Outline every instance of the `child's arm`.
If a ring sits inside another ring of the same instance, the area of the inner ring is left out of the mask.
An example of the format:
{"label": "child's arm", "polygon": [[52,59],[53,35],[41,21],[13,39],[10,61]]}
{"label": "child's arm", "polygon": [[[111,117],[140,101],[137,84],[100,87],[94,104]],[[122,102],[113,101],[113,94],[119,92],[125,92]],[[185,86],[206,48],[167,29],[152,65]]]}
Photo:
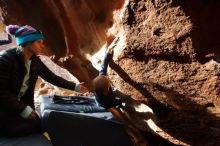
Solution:
{"label": "child's arm", "polygon": [[112,58],[112,54],[107,53],[104,58],[103,62],[101,66],[101,70],[99,71],[99,75],[107,75],[107,70],[109,62]]}
{"label": "child's arm", "polygon": [[99,75],[107,75],[107,70],[109,62],[112,58],[113,54],[113,49],[116,45],[117,41],[118,43],[119,37],[118,37],[116,38],[115,38],[113,42],[112,42],[108,48],[102,64],[101,66],[101,70],[99,71]]}

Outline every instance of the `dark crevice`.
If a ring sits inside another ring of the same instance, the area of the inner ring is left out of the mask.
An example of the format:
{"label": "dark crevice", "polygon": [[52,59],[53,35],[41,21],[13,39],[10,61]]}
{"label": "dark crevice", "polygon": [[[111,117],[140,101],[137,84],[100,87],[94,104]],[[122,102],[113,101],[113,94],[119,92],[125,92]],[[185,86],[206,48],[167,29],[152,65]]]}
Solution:
{"label": "dark crevice", "polygon": [[[211,136],[210,131],[210,127],[215,127],[219,125],[220,121],[220,119],[213,114],[208,112],[206,108],[208,107],[212,107],[215,105],[212,103],[208,103],[204,105],[200,105],[198,104],[194,101],[182,94],[172,89],[163,86],[158,84],[154,84],[154,87],[159,91],[164,93],[168,98],[168,100],[170,100],[181,108],[168,116],[168,120],[166,122],[166,127],[162,126],[164,130],[168,131],[168,132],[173,135],[177,135],[174,133],[182,133],[182,135],[179,135],[177,138],[182,140],[186,142],[191,145],[200,145],[202,144],[207,145],[208,142],[204,144],[204,141],[208,136],[211,140],[212,139],[218,138],[214,135]],[[195,143],[195,141],[193,141],[199,137],[204,137],[205,139],[202,139]],[[204,125],[200,126],[202,125],[200,124],[208,119],[210,123],[203,123]],[[169,125],[173,123],[175,123],[175,125]],[[219,142],[217,142],[216,145],[219,145]],[[173,130],[173,128],[177,129],[179,130]],[[184,129],[182,126],[180,125],[184,125]],[[177,117],[174,115],[178,115],[178,117]],[[187,124],[184,122],[187,121]],[[180,115],[182,118],[179,117]],[[172,117],[172,119],[169,118]]]}
{"label": "dark crevice", "polygon": [[160,36],[164,33],[162,30],[162,28],[158,28],[153,31],[153,35]]}
{"label": "dark crevice", "polygon": [[[220,46],[220,42],[218,36],[219,36],[220,26],[219,28],[220,23],[220,19],[215,19],[220,17],[220,11],[219,7],[220,1],[218,0],[197,0],[191,1],[187,0],[185,1],[177,0],[173,0],[172,4],[170,4],[174,7],[178,7],[179,6],[185,13],[187,17],[188,15],[193,25],[193,29],[189,35],[192,39],[193,44],[193,48],[195,49],[196,56],[196,59],[201,63],[203,64],[213,59],[213,56],[209,56],[210,52],[212,52],[215,54],[220,49],[215,46]],[[181,37],[180,43],[182,39],[183,40]]]}
{"label": "dark crevice", "polygon": [[179,53],[180,52],[174,52],[167,54],[147,54],[146,55],[145,50],[138,49],[140,50],[134,50],[126,55],[128,56],[126,57],[131,58],[137,61],[142,61],[147,63],[152,57],[152,59],[168,61],[182,63],[191,63],[192,61],[192,60],[188,54],[180,56]]}
{"label": "dark crevice", "polygon": [[104,23],[106,20],[106,13],[103,11],[101,11],[97,13],[95,17],[95,21],[96,21],[100,23]]}
{"label": "dark crevice", "polygon": [[140,50],[134,49],[136,50],[132,50],[132,52],[127,54],[127,57],[131,58],[137,61],[143,61],[147,63],[149,59],[150,58],[146,55],[145,54],[145,50],[139,49]]}
{"label": "dark crevice", "polygon": [[127,24],[129,25],[133,25],[136,21],[135,16],[135,14],[132,8],[131,3],[130,1],[127,7],[128,9],[128,20]]}
{"label": "dark crevice", "polygon": [[177,39],[176,42],[177,44],[181,45],[183,41],[184,42],[189,36],[190,38],[190,34],[189,33],[187,34],[182,36]]}
{"label": "dark crevice", "polygon": [[174,62],[183,63],[191,63],[192,61],[192,60],[189,55],[184,55],[180,56],[178,52],[173,52],[169,54],[152,55],[148,55],[149,58],[152,58],[157,60],[161,60]]}
{"label": "dark crevice", "polygon": [[81,8],[82,4],[82,1],[80,0],[73,0],[75,1],[71,1],[74,8],[75,9],[77,10]]}
{"label": "dark crevice", "polygon": [[172,7],[176,7],[180,5],[182,1],[180,0],[173,0],[171,4]]}
{"label": "dark crevice", "polygon": [[151,0],[151,1],[155,8],[156,8],[156,5],[155,0]]}

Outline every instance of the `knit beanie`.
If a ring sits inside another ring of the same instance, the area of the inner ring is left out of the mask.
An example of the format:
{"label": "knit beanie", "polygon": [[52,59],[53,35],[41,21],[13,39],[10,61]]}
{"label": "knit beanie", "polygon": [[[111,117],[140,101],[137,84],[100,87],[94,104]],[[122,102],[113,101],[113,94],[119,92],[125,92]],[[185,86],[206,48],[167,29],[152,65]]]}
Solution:
{"label": "knit beanie", "polygon": [[6,32],[7,32],[12,35],[15,36],[16,41],[17,45],[21,45],[32,41],[39,40],[44,40],[44,37],[42,33],[34,28],[28,25],[23,26],[13,25],[10,25],[6,26]]}

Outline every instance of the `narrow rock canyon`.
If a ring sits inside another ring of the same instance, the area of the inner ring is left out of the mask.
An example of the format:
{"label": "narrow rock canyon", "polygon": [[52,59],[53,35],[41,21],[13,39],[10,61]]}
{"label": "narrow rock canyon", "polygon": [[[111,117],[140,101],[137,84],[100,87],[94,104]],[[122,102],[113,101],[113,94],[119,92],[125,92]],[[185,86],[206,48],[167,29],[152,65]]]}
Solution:
{"label": "narrow rock canyon", "polygon": [[12,0],[0,0],[1,14],[2,22],[6,25],[11,24],[30,25],[42,31],[46,38],[45,43],[47,48],[44,53],[49,56],[53,56],[55,62],[65,68],[80,81],[85,83],[88,88],[91,88],[92,79],[97,76],[100,63],[103,57],[106,48],[116,37],[120,38],[117,45],[114,49],[114,56],[108,71],[110,77],[114,85],[123,93],[152,107],[155,112],[161,121],[160,127],[173,136],[191,145],[207,145],[214,146],[220,144],[220,104],[219,100],[220,96],[220,43],[219,39],[220,27],[220,1],[216,0],[124,0],[42,0],[34,1],[22,0],[18,1]]}

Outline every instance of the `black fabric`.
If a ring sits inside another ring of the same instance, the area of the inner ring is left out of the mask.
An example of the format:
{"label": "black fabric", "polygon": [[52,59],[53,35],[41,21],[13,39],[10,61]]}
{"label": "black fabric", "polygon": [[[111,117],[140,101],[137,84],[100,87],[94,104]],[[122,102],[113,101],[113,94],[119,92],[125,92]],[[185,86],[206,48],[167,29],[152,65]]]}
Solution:
{"label": "black fabric", "polygon": [[122,104],[122,102],[120,98],[117,98],[116,93],[117,92],[113,90],[111,86],[107,94],[108,95],[104,95],[100,92],[101,93],[97,92],[95,93],[95,97],[100,106],[101,106],[107,109],[114,107],[120,107]]}
{"label": "black fabric", "polygon": [[75,86],[75,84],[67,81],[58,76],[57,76],[48,69],[37,56],[32,56],[31,60],[32,60],[31,66],[30,68],[29,87],[24,95],[22,96],[20,101],[17,100],[23,81],[26,71],[24,64],[23,56],[21,52],[14,48],[0,53],[0,96],[0,112],[15,113],[19,114],[26,106],[26,105],[30,105],[33,109],[34,107],[34,99],[33,101],[34,94],[34,90],[37,79],[39,75],[44,79],[49,82],[60,87],[66,88],[69,89],[74,90]]}
{"label": "black fabric", "polygon": [[25,137],[18,137],[10,138],[4,137],[0,137],[0,146],[52,146],[51,142],[45,138],[42,134],[32,134],[34,135],[30,135]]}
{"label": "black fabric", "polygon": [[[0,112],[15,113],[19,114],[25,107],[25,103],[21,102],[18,101],[17,96],[18,95],[23,81],[24,75],[26,71],[25,69],[24,62],[20,53],[17,53],[16,49],[11,49],[0,53]],[[26,103],[26,104],[33,105],[33,103]]]}
{"label": "black fabric", "polygon": [[28,120],[30,119],[24,119],[18,115],[3,114],[5,115],[1,115],[1,122],[0,122],[2,126],[0,135],[6,137],[16,137],[25,136],[29,135],[33,133],[38,133],[42,132],[41,129],[41,121],[39,117],[37,117],[34,119]]}
{"label": "black fabric", "polygon": [[53,145],[56,146],[131,146],[133,145],[129,137],[124,130],[124,128],[118,123],[93,117],[77,114],[71,114],[62,112],[58,112],[54,111],[49,115],[48,124],[47,122],[48,128],[48,132],[52,140]]}

